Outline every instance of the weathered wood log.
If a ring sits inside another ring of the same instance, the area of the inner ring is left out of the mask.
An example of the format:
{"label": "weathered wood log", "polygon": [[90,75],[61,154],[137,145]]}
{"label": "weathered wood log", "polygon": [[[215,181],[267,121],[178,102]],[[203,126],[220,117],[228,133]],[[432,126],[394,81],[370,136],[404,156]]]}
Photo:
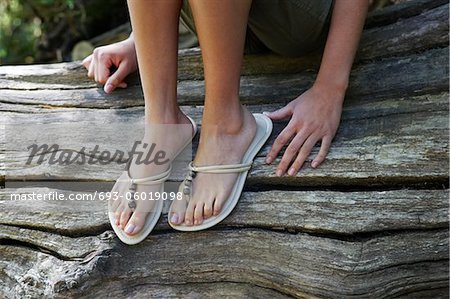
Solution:
{"label": "weathered wood log", "polygon": [[[153,235],[137,246],[123,246],[106,234],[91,238],[95,239],[80,258],[62,256],[57,253],[40,249],[28,250],[20,242],[3,240],[2,253],[5,260],[2,264],[9,276],[8,283],[3,288],[5,294],[17,292],[21,295],[31,294],[40,296],[58,294],[65,297],[77,297],[90,294],[91,289],[101,294],[101,290],[127,285],[131,289],[138,285],[195,285],[199,283],[213,285],[218,282],[249,284],[275,290],[287,297],[368,298],[392,297],[422,291],[424,284],[431,289],[448,287],[448,233],[447,229],[390,234],[352,240],[328,238],[300,233],[294,234],[248,228],[236,230],[217,231],[213,230],[192,234],[161,233]],[[64,245],[63,237],[48,233],[44,233],[47,240],[59,248]],[[87,241],[71,237],[72,246],[82,248]],[[31,235],[37,232],[14,228],[19,235]],[[40,241],[45,237],[37,234]],[[223,289],[226,294],[231,290]]]}
{"label": "weathered wood log", "polygon": [[[79,149],[80,145],[93,143],[83,129],[98,129],[94,142],[109,148],[117,148],[128,143],[116,141],[114,129],[129,126],[137,128],[143,117],[143,101],[137,76],[130,79],[130,88],[105,95],[100,87],[86,78],[86,72],[78,63],[30,66],[0,67],[0,124],[6,125],[0,135],[1,180],[8,188],[0,190],[0,298],[218,298],[448,298],[449,243],[448,220],[448,133],[448,2],[441,0],[416,0],[373,13],[368,20],[362,41],[358,60],[354,68],[340,127],[325,163],[318,170],[311,170],[308,162],[297,177],[275,177],[274,166],[264,164],[264,157],[274,139],[286,123],[276,123],[270,141],[258,155],[237,208],[227,219],[213,229],[198,233],[181,233],[171,230],[167,223],[168,201],[162,217],[155,230],[142,244],[130,247],[120,243],[110,229],[105,201],[38,201],[10,200],[18,194],[59,192],[67,197],[70,193],[91,196],[97,191],[108,191],[122,169],[120,165],[83,165],[76,168],[33,164],[23,167],[29,152],[23,147],[40,138],[27,129],[32,125],[57,124],[66,129],[74,122],[82,129],[72,132],[59,132],[57,137],[70,149]],[[305,58],[288,59],[272,55],[246,57],[241,96],[252,112],[270,111],[279,108],[306,89],[313,81],[320,55],[314,53]],[[179,97],[182,109],[200,124],[202,115],[203,79],[199,49],[180,52],[180,74]],[[183,172],[174,172],[169,188],[176,188]],[[319,151],[316,147],[307,162]]]}
{"label": "weathered wood log", "polygon": [[[430,50],[422,54],[384,60],[361,65],[353,70],[351,78],[351,85],[347,94],[347,102],[352,102],[373,99],[435,93],[446,89],[448,82],[448,48]],[[119,108],[143,106],[142,91],[138,85],[124,90],[119,90],[110,95],[106,95],[103,90],[93,86],[76,85],[72,87],[66,84],[63,90],[43,84],[30,83],[29,90],[14,86],[13,82],[12,88],[4,89],[0,95],[0,102],[33,105],[40,105],[46,107],[112,108]],[[299,95],[312,84],[314,77],[314,72],[305,72],[297,74],[276,75],[268,76],[244,76],[241,81],[241,98],[244,103],[249,104],[286,103]],[[187,80],[179,83],[178,93],[180,104],[189,105],[198,105],[202,103],[204,94],[203,81]],[[80,73],[71,79],[76,81],[82,73]],[[276,90],[271,86],[277,86]]]}
{"label": "weathered wood log", "polygon": [[[446,89],[448,81],[448,48],[431,50],[419,55],[388,59],[359,66],[352,73],[351,85],[347,95],[347,103],[351,102],[391,97],[400,97],[409,95],[432,94]],[[31,84],[32,90],[3,89],[0,95],[0,102],[41,106],[46,107],[112,108],[119,108],[143,106],[142,92],[138,85],[125,90],[119,90],[110,95],[105,95],[102,89],[76,85],[71,89],[50,89],[45,83],[42,89],[35,85]],[[305,72],[298,74],[291,75],[255,76],[246,76],[241,79],[241,98],[244,103],[253,104],[279,103],[284,104],[297,96],[312,84],[315,74],[311,72]],[[203,81],[196,81],[188,80],[179,82],[179,104],[190,105],[197,105],[203,102]],[[277,86],[276,90],[270,86]]]}
{"label": "weathered wood log", "polygon": [[[371,102],[361,102],[349,105],[344,110],[342,123],[326,162],[316,171],[306,166],[299,176],[278,178],[274,174],[276,166],[264,164],[264,158],[275,138],[284,127],[285,123],[276,124],[272,137],[257,157],[248,181],[251,186],[260,187],[267,186],[319,186],[332,188],[347,187],[365,188],[365,186],[417,186],[430,184],[436,186],[448,183],[448,165],[442,162],[447,160],[448,130],[448,92],[436,95],[408,98],[388,99]],[[103,148],[117,149],[120,144],[128,146],[120,149],[126,152],[133,139],[133,134],[127,136],[117,135],[116,131],[122,129],[129,131],[139,126],[143,117],[143,108],[122,109],[118,111],[107,109],[80,109],[52,110],[35,108],[32,120],[28,113],[14,112],[3,113],[5,121],[20,127],[20,124],[76,122],[74,130],[62,130],[59,137],[65,148],[76,150],[88,143],[90,128],[95,127],[104,133],[96,135],[95,142]],[[4,154],[7,167],[7,177],[11,180],[21,180],[25,178],[29,180],[85,180],[114,181],[123,169],[123,165],[111,165],[107,167],[100,165],[54,165],[49,173],[48,164],[37,165],[35,160],[28,168],[24,165],[30,152],[26,148],[34,138],[29,124],[21,134],[8,135]],[[202,107],[184,107],[184,111],[200,123]],[[251,105],[251,110],[257,112],[279,108],[279,105]],[[175,172],[171,180],[180,181],[185,173]],[[318,146],[309,157],[308,162],[317,154]],[[80,131],[84,126],[85,132]]]}
{"label": "weathered wood log", "polygon": [[[343,192],[335,191],[275,191],[244,192],[237,210],[218,227],[248,227],[295,232],[304,232],[336,236],[355,236],[386,231],[419,230],[445,228],[448,222],[447,215],[447,190],[406,190]],[[107,202],[94,197],[94,192],[77,192],[59,189],[37,188],[6,188],[0,196],[0,204],[10,206],[3,213],[0,224],[25,228],[31,228],[72,237],[99,234],[109,228],[106,208]],[[48,194],[52,192],[56,192],[68,198],[69,194],[85,194],[85,200],[48,201],[12,200],[15,194]],[[164,216],[156,231],[167,231],[169,228],[166,215],[170,201],[165,204]],[[42,240],[26,240],[40,247],[46,247]],[[109,191],[108,186],[101,186],[98,190]]]}

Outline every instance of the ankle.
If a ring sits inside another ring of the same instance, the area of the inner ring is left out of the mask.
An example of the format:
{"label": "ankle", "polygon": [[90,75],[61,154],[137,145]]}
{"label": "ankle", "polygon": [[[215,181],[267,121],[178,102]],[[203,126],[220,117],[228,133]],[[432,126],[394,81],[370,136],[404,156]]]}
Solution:
{"label": "ankle", "polygon": [[202,131],[205,131],[205,133],[215,135],[237,135],[241,133],[244,129],[248,121],[248,116],[249,112],[241,104],[237,110],[231,111],[227,109],[227,113],[222,112],[219,116],[213,115],[204,115],[202,123]]}
{"label": "ankle", "polygon": [[183,119],[186,118],[186,117],[182,111],[177,107],[178,108],[170,109],[149,109],[145,111],[145,123],[150,124],[178,124],[183,123]]}

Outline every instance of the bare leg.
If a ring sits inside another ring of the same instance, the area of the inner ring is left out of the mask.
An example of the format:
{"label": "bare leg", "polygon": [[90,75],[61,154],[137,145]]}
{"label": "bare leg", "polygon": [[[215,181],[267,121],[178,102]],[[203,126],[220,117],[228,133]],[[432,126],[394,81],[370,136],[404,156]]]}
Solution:
{"label": "bare leg", "polygon": [[181,7],[181,0],[128,0],[128,4],[129,8],[140,72],[145,101],[145,114],[147,122],[155,123],[177,123],[180,112],[176,99],[177,91],[177,68],[178,30],[179,14]]}
{"label": "bare leg", "polygon": [[[190,4],[194,17],[202,53],[205,73],[205,108],[202,121],[202,128],[199,147],[194,162],[195,166],[240,163],[244,154],[252,140],[256,130],[256,124],[252,115],[239,102],[239,91],[240,73],[243,57],[246,29],[251,0],[211,0],[207,1],[197,0],[191,0]],[[169,216],[172,223],[178,224],[184,221],[186,225],[201,224],[203,220],[213,215],[217,215],[226,200],[237,177],[237,174],[213,174],[199,173],[193,183],[193,195],[188,205],[185,201],[177,201],[173,208],[174,213]]]}
{"label": "bare leg", "polygon": [[[128,3],[136,48],[139,68],[145,101],[145,123],[150,124],[191,124],[186,117],[177,106],[177,74],[178,26],[181,0],[129,0]],[[141,230],[149,211],[151,211],[154,202],[148,200],[138,201],[136,211],[132,213],[125,198],[116,202],[113,206],[115,212],[116,224],[121,226],[126,233],[134,234]],[[158,174],[166,170],[168,165],[157,166],[152,164],[139,166],[132,163],[130,167],[130,173],[133,178],[140,178]],[[144,141],[149,144],[154,143],[158,145],[167,142],[164,135],[155,131],[154,126],[146,126]],[[191,131],[177,139],[178,144],[163,144],[167,146],[180,147],[190,138]],[[138,186],[137,192],[159,192],[159,185],[153,186]],[[118,191],[124,192],[118,185]]]}

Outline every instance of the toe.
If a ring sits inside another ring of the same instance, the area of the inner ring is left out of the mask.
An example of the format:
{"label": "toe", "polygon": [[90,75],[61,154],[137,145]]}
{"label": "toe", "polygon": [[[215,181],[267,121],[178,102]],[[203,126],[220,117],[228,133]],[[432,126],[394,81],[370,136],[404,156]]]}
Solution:
{"label": "toe", "polygon": [[148,213],[143,213],[135,212],[131,217],[128,222],[124,229],[124,232],[130,235],[133,235],[139,232],[142,228],[145,220]]}
{"label": "toe", "polygon": [[186,210],[185,209],[182,211],[172,212],[170,217],[169,219],[171,223],[177,225],[183,223],[185,218],[184,219]]}
{"label": "toe", "polygon": [[185,224],[187,225],[191,225],[193,224],[194,212],[195,208],[195,204],[192,200],[191,203],[190,201],[186,210],[185,217]]}
{"label": "toe", "polygon": [[120,227],[123,229],[125,229],[125,227],[127,224],[132,212],[131,211],[127,206],[122,212],[120,218]]}
{"label": "toe", "polygon": [[169,216],[169,221],[173,224],[177,225],[183,223],[186,210],[187,204],[186,200],[184,198],[181,200],[176,200],[172,202],[171,210],[171,214]]}
{"label": "toe", "polygon": [[121,215],[124,208],[124,207],[121,203],[117,208],[114,213],[115,221],[115,225],[119,226],[120,224]]}
{"label": "toe", "polygon": [[169,221],[173,224],[179,224],[180,222],[179,218],[180,218],[178,213],[176,212],[172,212],[169,217]]}
{"label": "toe", "polygon": [[216,216],[221,212],[224,200],[224,198],[219,196],[215,198],[213,206],[213,215]]}
{"label": "toe", "polygon": [[121,203],[120,199],[116,198],[111,198],[110,200],[111,210],[115,212],[120,205]]}
{"label": "toe", "polygon": [[209,200],[205,202],[203,209],[203,216],[205,220],[213,215],[213,207],[212,209],[213,204],[213,200]]}
{"label": "toe", "polygon": [[203,221],[203,210],[204,204],[203,202],[199,202],[198,204],[197,202],[194,212],[194,225],[198,225],[202,223]]}
{"label": "toe", "polygon": [[136,233],[136,231],[135,233],[137,227],[136,226],[132,221],[129,221],[127,225],[124,229],[124,232],[129,235],[132,235]]}

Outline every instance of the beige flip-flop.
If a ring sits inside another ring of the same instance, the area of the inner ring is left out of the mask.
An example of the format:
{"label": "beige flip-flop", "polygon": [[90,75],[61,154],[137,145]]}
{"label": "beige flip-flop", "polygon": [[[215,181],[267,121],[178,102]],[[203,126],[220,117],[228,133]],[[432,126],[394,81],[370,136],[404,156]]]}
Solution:
{"label": "beige flip-flop", "polygon": [[[108,213],[111,226],[118,237],[123,243],[130,245],[134,245],[139,243],[145,239],[151,232],[157,223],[162,213],[164,202],[163,200],[156,200],[156,203],[151,212],[147,215],[145,223],[142,229],[138,233],[131,235],[126,234],[121,228],[115,224],[115,217],[114,213],[111,209],[111,204],[108,205]],[[160,174],[154,176],[137,179],[130,178],[129,170],[123,172],[122,174],[116,182],[113,191],[118,184],[128,184],[125,188],[121,185],[121,189],[127,189],[131,194],[128,204],[129,207],[133,212],[136,207],[136,202],[134,199],[133,193],[137,189],[137,185],[154,185],[161,184],[159,192],[164,192],[164,183],[169,177],[172,169],[171,164],[168,170]],[[192,138],[175,154],[174,159],[191,143],[198,131],[197,126],[193,119],[187,116],[192,124],[194,132]],[[121,196],[127,196],[126,193]]]}
{"label": "beige flip-flop", "polygon": [[254,159],[269,137],[272,131],[273,125],[269,117],[262,114],[253,114],[257,124],[257,131],[253,140],[243,157],[241,164],[225,165],[201,166],[194,166],[192,162],[189,165],[189,172],[182,184],[179,186],[183,193],[183,200],[188,200],[191,193],[191,187],[192,181],[195,177],[196,173],[200,172],[207,173],[240,173],[234,185],[229,197],[225,202],[220,214],[204,220],[202,224],[189,226],[183,224],[174,224],[170,222],[170,216],[174,213],[172,212],[173,202],[169,211],[169,225],[173,228],[180,231],[197,231],[209,228],[219,223],[229,215],[238,203],[248,172],[252,165]]}

